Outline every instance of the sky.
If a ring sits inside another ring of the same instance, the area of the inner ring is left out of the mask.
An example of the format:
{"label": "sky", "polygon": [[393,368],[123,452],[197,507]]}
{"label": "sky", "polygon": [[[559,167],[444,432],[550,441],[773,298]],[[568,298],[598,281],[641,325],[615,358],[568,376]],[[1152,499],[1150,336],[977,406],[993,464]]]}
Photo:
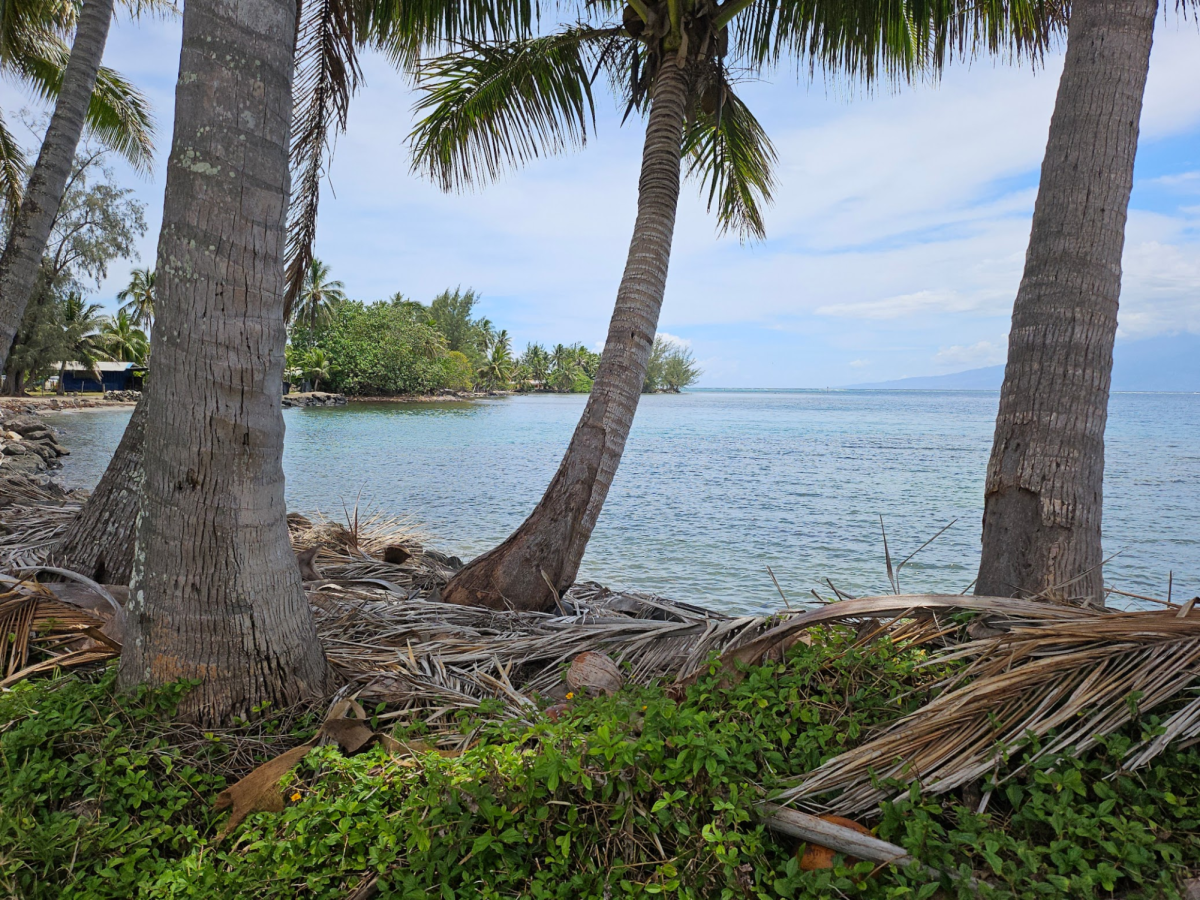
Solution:
{"label": "sky", "polygon": [[[1040,167],[1062,63],[1061,48],[1036,69],[983,59],[953,65],[938,83],[867,92],[836,79],[798,77],[789,69],[738,88],[774,141],[778,156],[776,200],[766,213],[767,240],[751,245],[719,234],[694,182],[684,184],[659,331],[689,344],[704,371],[700,387],[821,387],[952,372],[1003,362],[1012,303],[1020,279]],[[413,93],[384,59],[371,56],[364,59],[365,86],[355,98],[323,192],[317,251],[353,298],[371,301],[400,293],[425,303],[447,287],[473,288],[483,296],[477,311],[511,333],[518,351],[529,341],[602,346],[633,226],[643,130],[635,115],[622,128],[615,100],[598,92],[597,127],[582,150],[539,160],[471,194],[446,194],[411,169],[405,140],[413,125]],[[1196,18],[1183,21],[1172,12],[1160,16],[1151,63],[1125,250],[1119,340],[1181,332],[1200,333],[1200,41]],[[140,260],[115,263],[94,299],[112,307],[133,265],[154,265],[180,43],[179,21],[133,23],[123,17],[114,24],[104,59],[147,93],[158,121],[157,158],[151,177],[139,177],[118,161],[113,167],[146,205],[148,232],[139,244]],[[0,86],[3,109],[38,106],[11,83]]]}

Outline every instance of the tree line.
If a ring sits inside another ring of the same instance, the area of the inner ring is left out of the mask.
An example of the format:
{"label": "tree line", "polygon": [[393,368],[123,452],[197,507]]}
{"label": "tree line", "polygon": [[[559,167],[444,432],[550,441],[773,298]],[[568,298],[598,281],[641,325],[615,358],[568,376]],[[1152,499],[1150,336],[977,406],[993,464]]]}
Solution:
{"label": "tree line", "polygon": [[[480,298],[474,290],[445,290],[426,305],[398,294],[386,301],[367,303],[347,299],[342,281],[332,279],[328,266],[316,257],[311,262],[292,314],[286,356],[285,376],[290,383],[306,385],[315,391],[324,388],[354,396],[389,396],[454,391],[513,391],[523,393],[589,393],[598,369],[601,355],[578,343],[547,346],[530,342],[522,353],[515,352],[507,329],[497,329],[489,318],[474,315]],[[688,349],[658,336],[643,392],[678,391],[695,383],[701,373]]]}
{"label": "tree line", "polygon": [[[681,178],[698,180],[721,229],[761,237],[774,176],[774,151],[735,83],[786,67],[862,82],[930,80],[955,59],[986,53],[1038,60],[1055,37],[1066,33],[1067,49],[1036,204],[1029,252],[1014,309],[1009,355],[986,487],[979,593],[1097,604],[1102,602],[1100,535],[1104,432],[1127,208],[1157,4],[1154,0],[1077,0],[1071,4],[816,0],[801,7],[770,0],[637,0],[556,6],[572,26],[549,29],[531,4],[509,0],[415,0],[410,4],[306,4],[300,16],[289,0],[189,0],[183,12],[183,40],[158,263],[155,373],[101,484],[69,533],[60,559],[86,573],[133,581],[119,682],[126,687],[195,679],[181,712],[198,721],[218,721],[325,691],[329,676],[286,533],[280,400],[288,321],[311,263],[321,176],[360,76],[356,52],[370,46],[420,78],[413,165],[449,190],[485,181],[534,157],[583,145],[598,85],[610,84],[629,121],[645,123],[636,219],[607,339],[578,427],[543,497],[513,536],[460,571],[440,592],[443,602],[546,609],[572,584],[620,460],[649,368],[666,282]],[[0,351],[6,355],[24,312],[95,86],[113,0],[84,0],[49,128],[0,259]]]}

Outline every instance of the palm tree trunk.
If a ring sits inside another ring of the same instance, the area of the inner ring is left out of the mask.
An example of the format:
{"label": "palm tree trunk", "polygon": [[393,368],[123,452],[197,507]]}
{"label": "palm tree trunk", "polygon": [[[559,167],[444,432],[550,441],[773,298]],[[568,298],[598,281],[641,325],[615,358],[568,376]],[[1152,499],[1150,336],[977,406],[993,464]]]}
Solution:
{"label": "palm tree trunk", "polygon": [[4,364],[10,346],[34,289],[39,266],[64,194],[97,78],[113,14],[114,0],[86,0],[79,16],[74,40],[55,107],[24,197],[0,259],[0,354],[0,367]]}
{"label": "palm tree trunk", "polygon": [[101,480],[51,554],[52,564],[85,575],[102,584],[128,585],[131,577],[136,525],[143,476],[142,455],[146,417],[146,402],[137,404],[115,453]]}
{"label": "palm tree trunk", "polygon": [[976,592],[996,596],[1032,595],[1103,603],[1101,528],[1105,430],[1120,287],[1124,232],[1158,0],[1078,0],[1072,6],[1066,58],[1051,124],[1024,273],[1014,307],[1006,370],[986,484],[982,555]]}
{"label": "palm tree trunk", "polygon": [[262,704],[285,705],[326,690],[328,671],[287,533],[282,460],[284,430],[280,394],[284,361],[283,271],[296,6],[294,0],[188,0],[184,10],[182,50],[158,257],[159,314],[154,376],[147,382],[142,494],[130,588],[128,630],[118,676],[122,687],[197,679],[179,713],[200,723],[253,715]]}
{"label": "palm tree trunk", "polygon": [[680,184],[681,146],[689,87],[688,73],[668,54],[656,77],[642,160],[636,223],[602,359],[586,407],[559,468],[539,504],[514,534],[498,547],[471,562],[444,587],[441,598],[447,602],[496,608],[551,609],[558,594],[572,584],[620,460],[638,403],[664,295]]}

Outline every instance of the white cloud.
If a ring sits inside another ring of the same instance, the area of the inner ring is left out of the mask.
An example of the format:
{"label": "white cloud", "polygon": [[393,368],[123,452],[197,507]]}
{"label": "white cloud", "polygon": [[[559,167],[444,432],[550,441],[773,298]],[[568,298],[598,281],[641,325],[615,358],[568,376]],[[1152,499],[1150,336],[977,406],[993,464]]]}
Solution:
{"label": "white cloud", "polygon": [[942,348],[934,355],[933,360],[937,365],[945,367],[983,367],[1005,362],[1007,350],[1007,342],[996,342],[984,340],[969,346],[958,345]]}
{"label": "white cloud", "polygon": [[682,337],[663,331],[658,331],[655,338],[661,338],[667,342],[681,346],[685,348],[691,348],[692,343],[691,339]]}
{"label": "white cloud", "polygon": [[870,364],[870,360],[861,359],[855,359],[850,362],[849,365],[854,368],[862,368],[867,366]]}

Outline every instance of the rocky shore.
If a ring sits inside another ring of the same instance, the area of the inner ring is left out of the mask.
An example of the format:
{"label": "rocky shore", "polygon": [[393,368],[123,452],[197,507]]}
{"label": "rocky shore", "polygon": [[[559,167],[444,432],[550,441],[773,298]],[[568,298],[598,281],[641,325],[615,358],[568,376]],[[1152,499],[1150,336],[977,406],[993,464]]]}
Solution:
{"label": "rocky shore", "polygon": [[341,394],[315,391],[311,392],[293,393],[284,395],[282,399],[283,408],[299,408],[345,406],[347,402],[346,396]]}
{"label": "rocky shore", "polygon": [[0,413],[18,413],[28,415],[36,415],[42,412],[127,406],[134,405],[141,397],[141,391],[111,391],[104,394],[28,396],[24,397],[0,397]]}
{"label": "rocky shore", "polygon": [[58,442],[56,432],[35,414],[16,413],[5,407],[0,407],[0,477],[22,476],[27,477],[42,476],[51,469],[61,467],[60,458],[69,454],[68,450]]}

